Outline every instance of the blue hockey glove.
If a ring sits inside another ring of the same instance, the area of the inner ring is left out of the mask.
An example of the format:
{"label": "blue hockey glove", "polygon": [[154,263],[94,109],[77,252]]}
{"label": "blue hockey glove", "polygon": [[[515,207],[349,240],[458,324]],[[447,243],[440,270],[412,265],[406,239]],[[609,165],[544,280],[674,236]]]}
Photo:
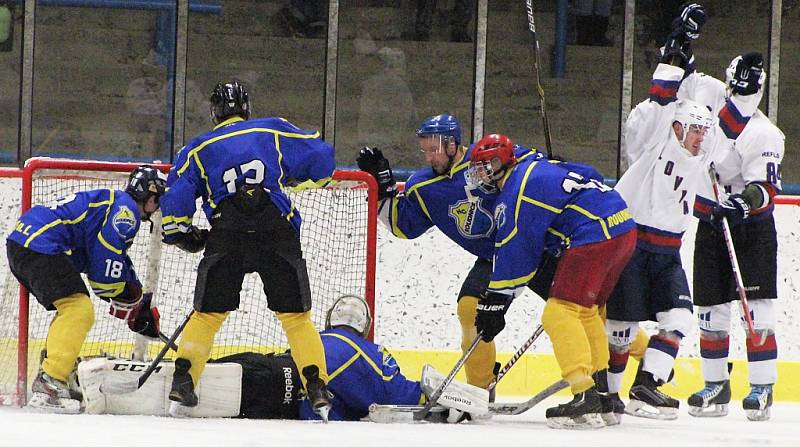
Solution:
{"label": "blue hockey glove", "polygon": [[715,223],[718,227],[722,226],[722,219],[727,218],[728,222],[731,227],[738,225],[749,216],[750,210],[750,206],[742,194],[733,194],[724,201],[715,206],[712,212],[712,223]]}
{"label": "blue hockey glove", "polygon": [[760,90],[766,77],[764,70],[764,63],[762,54],[757,52],[750,52],[734,59],[731,63],[727,70],[726,77],[732,92],[744,96],[755,94]]}
{"label": "blue hockey glove", "polygon": [[705,8],[701,5],[697,3],[693,3],[689,2],[684,5],[679,16],[675,18],[672,24],[673,31],[681,32],[687,39],[694,40],[698,39],[700,35],[703,26],[706,22],[708,17]]}

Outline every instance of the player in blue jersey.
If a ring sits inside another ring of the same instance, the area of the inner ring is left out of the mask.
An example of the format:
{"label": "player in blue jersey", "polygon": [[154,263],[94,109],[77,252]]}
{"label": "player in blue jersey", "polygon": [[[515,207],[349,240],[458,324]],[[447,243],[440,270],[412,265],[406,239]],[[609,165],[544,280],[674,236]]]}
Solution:
{"label": "player in blue jersey", "polygon": [[[176,404],[170,412],[178,416],[185,407],[197,406],[197,396],[194,391],[209,356],[214,337],[229,313],[237,308],[243,280],[246,273],[257,272],[263,281],[269,308],[275,312],[285,331],[294,359],[301,371],[315,409],[324,416],[330,407],[325,387],[327,372],[321,340],[310,318],[311,294],[299,236],[301,216],[288,197],[287,188],[291,185],[309,182],[321,186],[329,181],[335,169],[334,148],[322,140],[319,133],[302,130],[282,118],[250,119],[250,102],[245,88],[237,82],[217,84],[210,99],[214,129],[191,140],[179,153],[167,180],[168,191],[162,199],[164,242],[191,252],[206,249],[198,270],[193,313],[182,335],[170,397]],[[202,208],[211,225],[211,230],[200,230],[192,224],[197,198],[202,198]]]}
{"label": "player in blue jersey", "polygon": [[[395,236],[406,239],[416,238],[435,226],[458,245],[477,257],[459,292],[457,312],[462,330],[462,349],[466,349],[477,334],[474,323],[479,294],[488,286],[492,268],[495,225],[492,218],[495,196],[473,186],[465,177],[470,158],[470,148],[461,144],[461,129],[457,120],[448,113],[426,118],[417,130],[420,147],[432,169],[420,169],[407,180],[404,193],[396,194],[395,183],[389,163],[378,149],[363,148],[358,159],[359,167],[375,176],[381,192],[380,217]],[[496,355],[493,342],[481,342],[465,365],[468,384],[485,387],[492,381]],[[547,298],[557,262],[556,254],[562,249],[559,239],[543,254],[537,274],[528,286],[542,298]],[[602,176],[591,166],[552,160],[546,161],[567,167],[585,177],[603,182]],[[513,149],[518,160],[529,158],[547,160],[540,152],[516,145]],[[633,351],[642,356],[647,343],[647,335],[639,331]]]}
{"label": "player in blue jersey", "polygon": [[565,166],[531,158],[520,160],[515,157],[512,141],[504,135],[492,134],[480,140],[471,151],[470,177],[484,192],[497,195],[494,212],[496,225],[494,263],[490,284],[482,293],[477,309],[476,326],[485,341],[491,341],[505,326],[505,314],[512,301],[535,276],[542,254],[549,245],[560,244],[565,248],[557,266],[542,317],[542,323],[553,344],[553,349],[563,377],[570,385],[574,398],[571,402],[548,409],[546,413],[548,426],[563,428],[604,426],[601,416],[602,404],[591,373],[607,368],[609,355],[604,324],[598,311],[605,303],[621,272],[634,250],[636,237],[634,221],[620,195],[599,181],[587,178]]}
{"label": "player in blue jersey", "polygon": [[[329,376],[328,388],[332,394],[329,420],[358,421],[369,415],[369,406],[374,403],[384,405],[415,405],[423,403],[442,377],[427,365],[423,370],[422,383],[406,379],[394,358],[385,348],[366,339],[371,327],[372,319],[366,302],[358,296],[346,295],[336,299],[328,311],[324,330],[321,334]],[[241,367],[241,381],[234,386],[220,378],[220,374],[204,376],[201,387],[211,387],[216,390],[229,386],[231,394],[242,395],[232,408],[242,418],[265,419],[320,419],[305,394],[299,371],[290,353],[268,354],[244,352],[213,360],[222,364],[238,363]],[[77,372],[85,394],[87,411],[91,413],[128,414],[135,407],[142,414],[164,414],[164,391],[156,389],[146,393],[136,393],[107,399],[100,387],[104,381],[111,380],[110,376],[126,374],[125,367],[106,367],[115,360],[109,359],[98,366],[81,365]],[[470,408],[488,409],[488,392],[479,388],[454,381],[445,390],[437,405],[449,409],[466,405]],[[458,422],[448,411],[433,411],[428,420],[438,422]],[[193,416],[200,417],[212,415],[194,412]]]}
{"label": "player in blue jersey", "polygon": [[94,322],[94,307],[81,273],[85,273],[94,294],[111,304],[110,314],[127,321],[131,329],[153,338],[158,338],[158,310],[150,309],[149,294],[143,300],[142,287],[127,253],[138,231],[142,219],[146,220],[159,208],[159,199],[164,192],[164,181],[153,167],[144,165],[132,170],[125,191],[102,189],[79,192],[63,198],[51,207],[36,205],[23,214],[7,239],[7,252],[10,270],[22,285],[36,297],[37,301],[49,311],[57,311],[48,331],[45,353],[40,371],[32,385],[32,396],[28,405],[34,408],[64,413],[80,413],[80,394],[70,390],[66,382],[73,369],[82,345]]}
{"label": "player in blue jersey", "polygon": [[[395,183],[389,163],[378,149],[363,148],[357,160],[359,168],[374,175],[379,185],[381,203],[379,217],[396,237],[413,240],[435,226],[449,238],[477,258],[461,287],[458,297],[457,313],[462,331],[461,349],[467,349],[477,334],[474,324],[479,293],[485,289],[491,273],[495,226],[492,216],[495,196],[470,185],[465,177],[469,163],[469,150],[462,142],[461,127],[455,117],[446,113],[426,118],[416,131],[420,148],[431,168],[417,171],[406,181],[404,193],[396,194]],[[493,381],[496,356],[494,342],[481,342],[465,365],[468,384],[485,388]],[[514,146],[515,156],[521,160],[529,158],[544,159],[543,153],[520,146]],[[545,296],[549,282],[543,279],[533,289],[541,296]]]}

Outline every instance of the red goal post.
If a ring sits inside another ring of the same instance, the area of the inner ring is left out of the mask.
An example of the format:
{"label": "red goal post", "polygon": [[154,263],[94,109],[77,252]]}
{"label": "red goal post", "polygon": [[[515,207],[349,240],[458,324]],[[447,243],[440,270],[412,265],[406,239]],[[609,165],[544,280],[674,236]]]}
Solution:
{"label": "red goal post", "polygon": [[[372,176],[360,171],[336,171],[330,186],[289,193],[302,216],[301,241],[308,268],[313,300],[312,315],[315,325],[320,329],[324,327],[325,311],[339,295],[350,294],[364,297],[375,315],[375,287],[377,186]],[[0,403],[25,404],[29,381],[38,370],[38,361],[52,314],[39,305],[29,303],[28,293],[17,282],[6,266],[5,282],[0,297]],[[129,253],[145,290],[154,292],[154,302],[161,312],[161,330],[168,335],[178,326],[192,306],[196,269],[202,254],[189,254],[161,243],[160,212],[153,216],[153,229],[144,221]],[[36,158],[27,161],[24,170],[0,169],[0,177],[22,177],[20,213],[27,211],[32,205],[52,203],[59,198],[78,191],[102,188],[124,189],[128,173],[141,163],[127,163]],[[287,343],[278,321],[268,309],[261,282],[256,274],[245,277],[239,310],[231,313],[215,339],[212,358],[244,351],[269,352],[285,348]],[[143,337],[135,337],[125,323],[108,315],[108,303],[93,298],[96,321],[81,351],[82,356],[106,354],[139,358],[153,357],[160,348],[160,343],[148,344]],[[209,226],[199,210],[194,217],[195,225]],[[166,173],[170,167],[165,164],[151,164]]]}

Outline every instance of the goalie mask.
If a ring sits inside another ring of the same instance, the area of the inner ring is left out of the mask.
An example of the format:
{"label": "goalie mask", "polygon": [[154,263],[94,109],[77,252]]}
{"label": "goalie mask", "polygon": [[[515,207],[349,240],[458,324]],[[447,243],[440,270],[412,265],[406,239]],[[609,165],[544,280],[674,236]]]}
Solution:
{"label": "goalie mask", "polygon": [[239,116],[246,120],[250,118],[250,107],[249,96],[243,85],[236,81],[226,83],[218,83],[215,87],[210,98],[210,113],[212,122],[216,125],[233,116]]}
{"label": "goalie mask", "polygon": [[680,124],[683,130],[683,135],[680,141],[681,146],[688,150],[691,149],[686,147],[687,140],[690,131],[699,132],[704,136],[708,130],[714,125],[714,119],[709,108],[696,102],[689,100],[682,100],[677,105],[674,121]]}
{"label": "goalie mask", "polygon": [[352,295],[345,295],[338,298],[327,312],[325,326],[326,330],[341,326],[346,326],[353,329],[362,337],[366,337],[370,330],[372,322],[369,306],[362,298]]}
{"label": "goalie mask", "polygon": [[488,192],[497,192],[497,183],[517,161],[514,152],[514,142],[506,136],[501,134],[491,134],[480,139],[471,150],[470,159],[470,166],[467,173],[467,180],[473,185],[481,188]]}

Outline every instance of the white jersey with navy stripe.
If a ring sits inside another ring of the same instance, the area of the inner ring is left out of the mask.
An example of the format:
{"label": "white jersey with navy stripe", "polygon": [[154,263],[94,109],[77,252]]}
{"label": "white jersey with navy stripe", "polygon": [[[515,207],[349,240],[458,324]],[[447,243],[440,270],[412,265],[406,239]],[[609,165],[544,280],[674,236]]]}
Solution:
{"label": "white jersey with navy stripe", "polygon": [[653,76],[649,99],[636,106],[626,121],[622,142],[622,149],[630,164],[630,168],[620,179],[615,189],[622,195],[640,229],[653,230],[656,235],[655,243],[665,238],[674,240],[666,244],[674,247],[675,242],[689,226],[693,205],[699,182],[707,173],[708,166],[719,153],[730,150],[733,140],[741,131],[757,105],[756,98],[731,98],[720,111],[718,125],[708,131],[698,154],[693,156],[683,148],[672,129],[677,103],[677,92],[683,76],[683,69],[660,63]]}

